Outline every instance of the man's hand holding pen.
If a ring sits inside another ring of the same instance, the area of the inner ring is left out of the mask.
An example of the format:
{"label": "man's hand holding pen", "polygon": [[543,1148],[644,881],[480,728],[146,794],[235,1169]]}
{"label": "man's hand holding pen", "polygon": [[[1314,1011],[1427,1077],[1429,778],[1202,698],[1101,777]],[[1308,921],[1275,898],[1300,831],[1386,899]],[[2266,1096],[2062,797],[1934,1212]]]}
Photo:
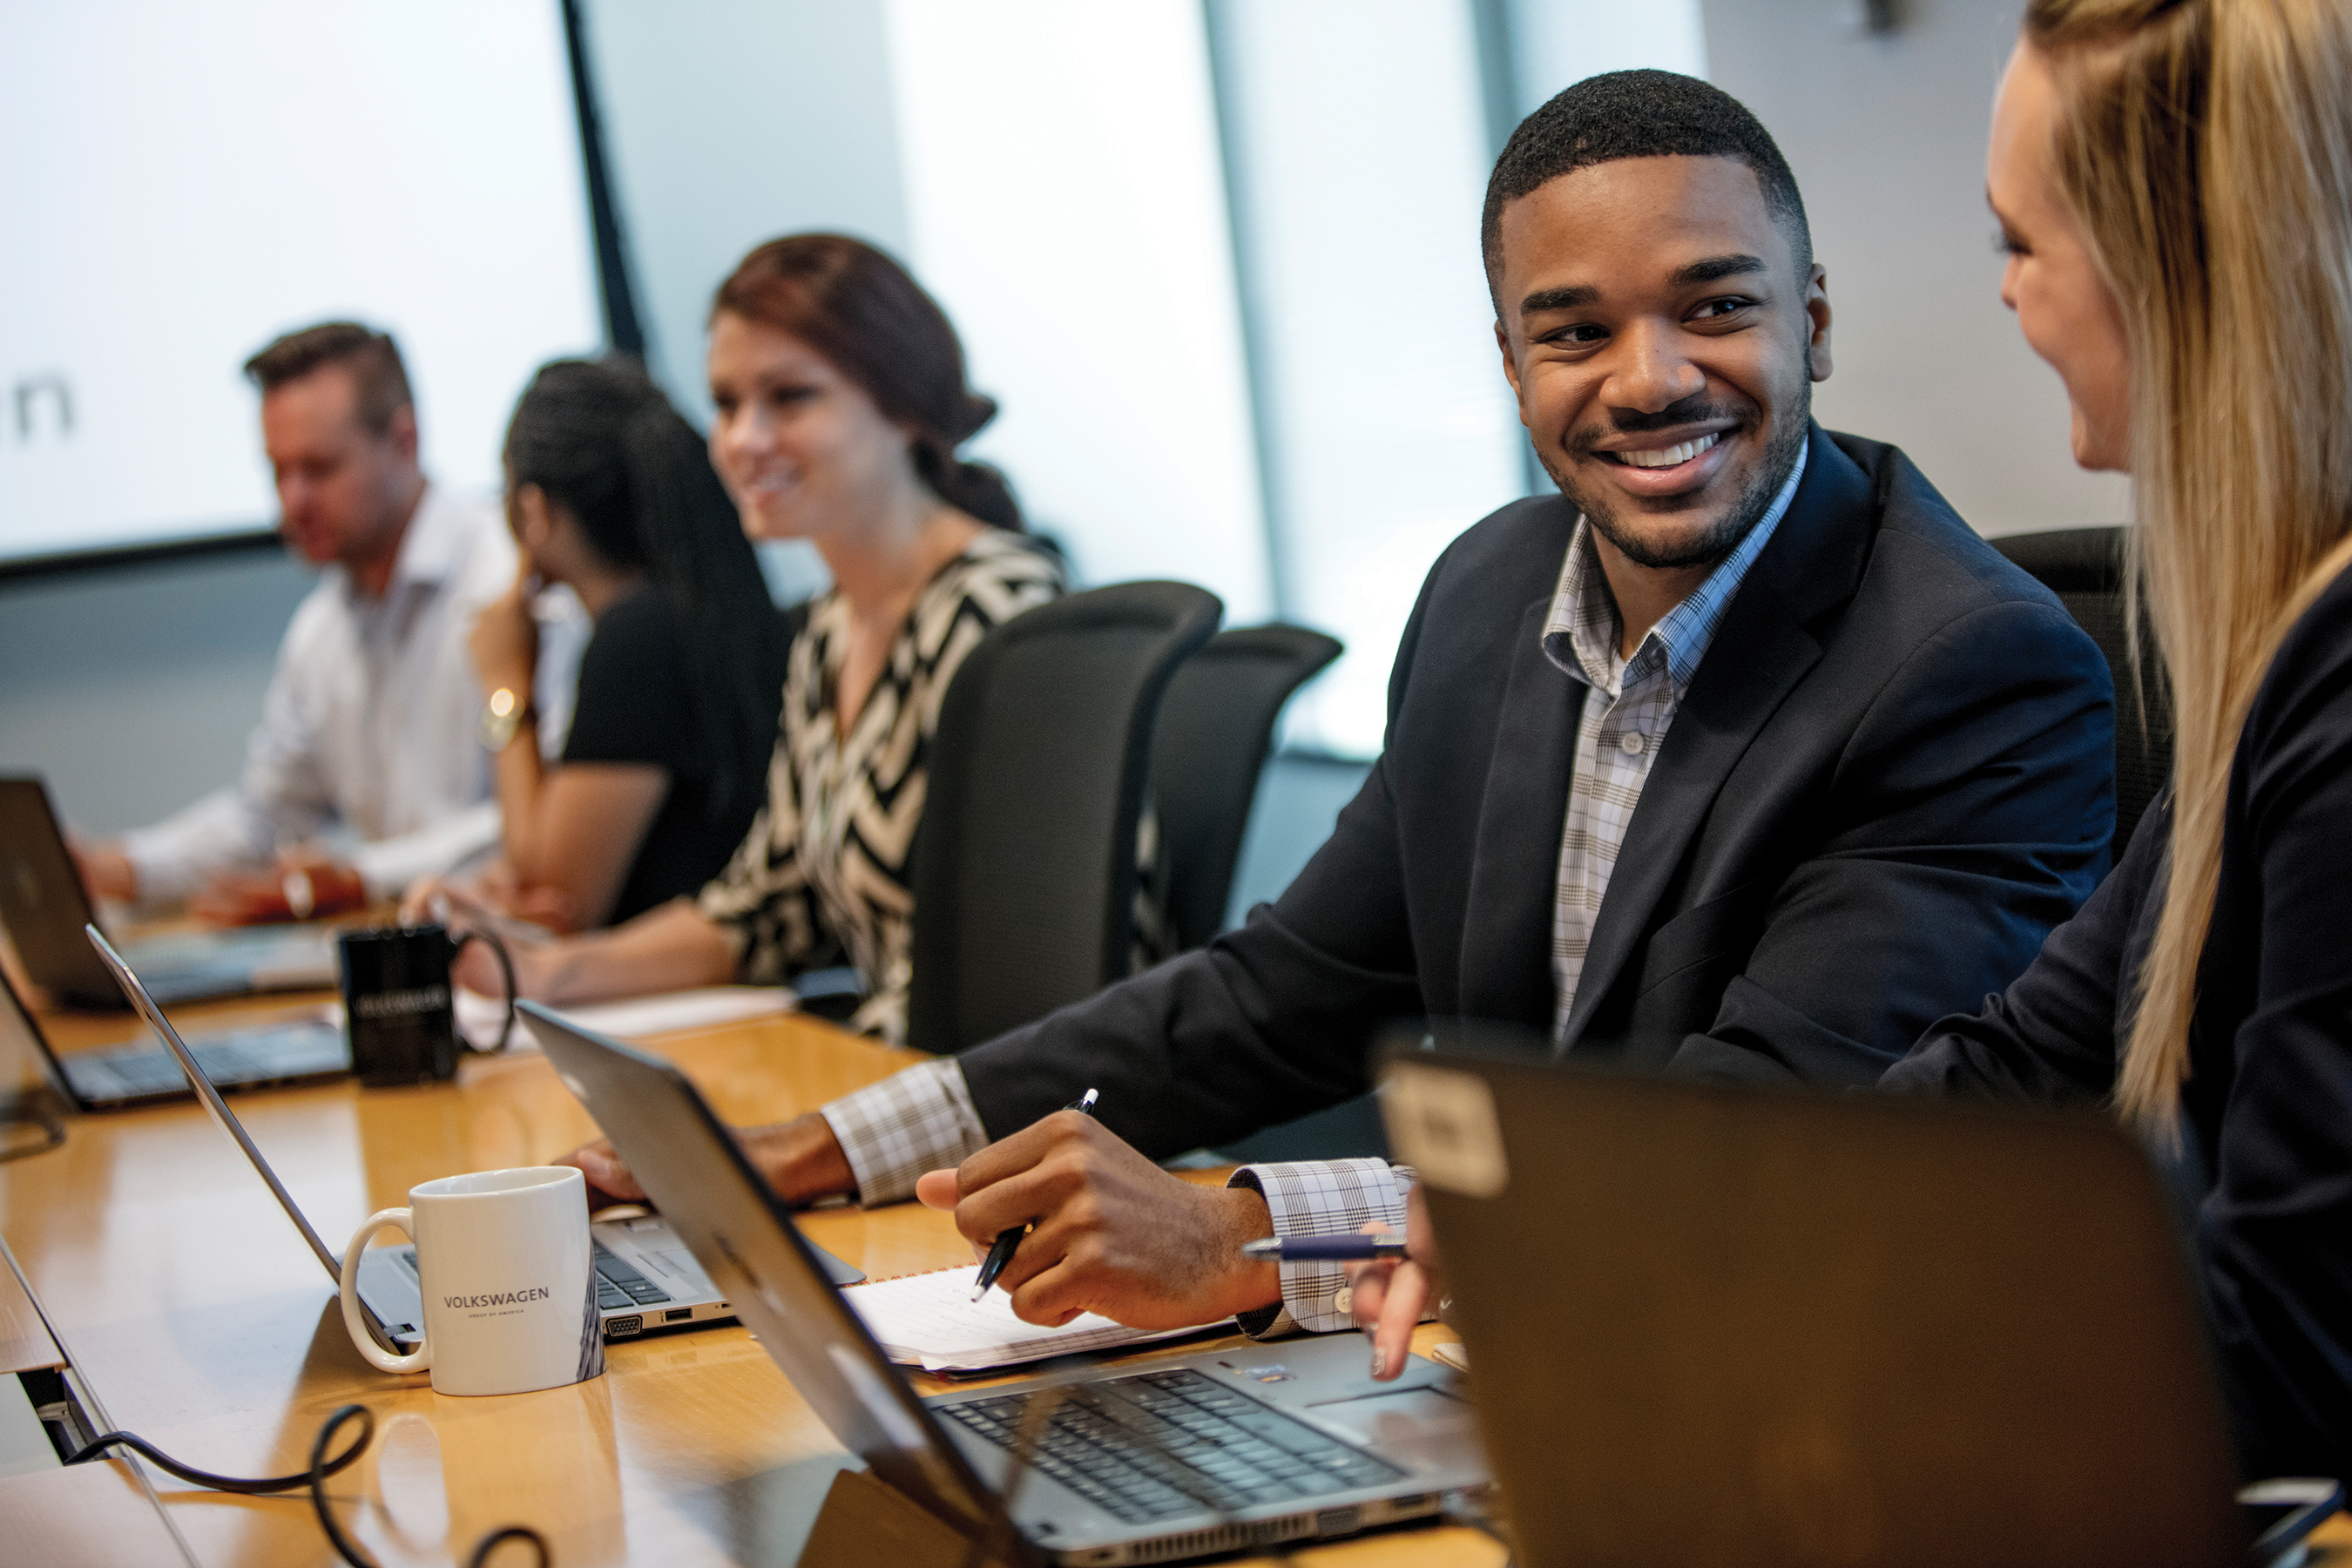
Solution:
{"label": "man's hand holding pen", "polygon": [[982,1252],[1006,1229],[1030,1226],[994,1284],[1005,1292],[1018,1318],[1055,1327],[1088,1310],[1139,1329],[1168,1329],[1209,1322],[1280,1300],[1277,1266],[1241,1257],[1244,1242],[1273,1234],[1264,1198],[1252,1190],[1198,1185],[1163,1171],[1095,1120],[1077,1110],[1063,1110],[984,1149],[953,1171],[934,1171],[920,1178],[917,1195],[932,1208],[953,1208],[958,1229]]}

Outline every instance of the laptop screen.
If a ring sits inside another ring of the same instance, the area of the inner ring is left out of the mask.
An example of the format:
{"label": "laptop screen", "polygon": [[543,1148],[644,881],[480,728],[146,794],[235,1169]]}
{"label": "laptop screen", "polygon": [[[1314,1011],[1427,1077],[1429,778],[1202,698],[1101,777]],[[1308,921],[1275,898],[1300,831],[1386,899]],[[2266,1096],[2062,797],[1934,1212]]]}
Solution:
{"label": "laptop screen", "polygon": [[814,1252],[688,1080],[668,1063],[583,1030],[540,1005],[525,1001],[518,1010],[568,1088],[583,1100],[668,1223],[686,1241],[718,1289],[839,1441],[866,1462],[880,1478],[958,1528],[994,1522],[1001,1517],[992,1496],[943,1435],[821,1267]]}
{"label": "laptop screen", "polygon": [[37,1026],[4,970],[0,967],[0,1159],[61,1142],[53,1120],[58,1110],[73,1102]]}

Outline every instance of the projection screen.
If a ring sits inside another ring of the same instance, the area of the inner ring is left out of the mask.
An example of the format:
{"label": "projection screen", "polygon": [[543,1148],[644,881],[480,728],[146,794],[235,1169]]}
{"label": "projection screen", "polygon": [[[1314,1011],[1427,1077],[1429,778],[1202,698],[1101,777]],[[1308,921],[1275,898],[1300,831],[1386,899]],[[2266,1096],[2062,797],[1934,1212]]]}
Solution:
{"label": "projection screen", "polygon": [[594,254],[559,0],[209,0],[203,5],[96,0],[0,9],[0,571],[27,561],[268,529],[276,513],[243,360],[279,331],[327,319],[358,319],[395,334],[415,384],[427,472],[468,491],[492,489],[504,420],[533,366],[558,354],[596,352],[602,337]]}

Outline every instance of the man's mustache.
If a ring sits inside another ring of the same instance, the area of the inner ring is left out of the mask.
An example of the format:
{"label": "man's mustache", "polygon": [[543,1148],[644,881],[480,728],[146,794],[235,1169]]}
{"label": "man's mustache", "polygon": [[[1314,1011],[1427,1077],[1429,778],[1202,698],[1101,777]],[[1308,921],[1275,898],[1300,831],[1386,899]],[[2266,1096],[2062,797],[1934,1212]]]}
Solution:
{"label": "man's mustache", "polygon": [[1610,428],[1589,427],[1578,433],[1570,446],[1578,457],[1589,457],[1598,450],[1600,443],[1612,437],[1643,434],[1699,422],[1727,420],[1745,422],[1741,413],[1716,402],[1702,391],[1652,414],[1633,410],[1612,410]]}

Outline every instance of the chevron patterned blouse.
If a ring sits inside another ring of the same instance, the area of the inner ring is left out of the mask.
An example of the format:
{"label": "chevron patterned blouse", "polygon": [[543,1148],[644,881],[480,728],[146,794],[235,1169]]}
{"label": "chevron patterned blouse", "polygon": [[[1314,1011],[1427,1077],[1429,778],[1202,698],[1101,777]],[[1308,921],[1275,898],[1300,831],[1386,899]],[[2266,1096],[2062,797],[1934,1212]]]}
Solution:
{"label": "chevron patterned blouse", "polygon": [[837,592],[819,596],[790,652],[777,748],[771,762],[768,803],[727,868],[700,893],[698,907],[737,943],[740,981],[769,985],[846,960],[865,977],[868,992],[851,1026],[895,1043],[904,1040],[910,973],[912,894],[908,860],[926,796],[929,755],[942,699],[962,660],[989,629],[1063,593],[1064,571],[1054,552],[1029,537],[991,528],[940,570],[918,597],[889,651],[885,668],[845,738],[836,722],[835,691],[848,641],[850,605]]}

